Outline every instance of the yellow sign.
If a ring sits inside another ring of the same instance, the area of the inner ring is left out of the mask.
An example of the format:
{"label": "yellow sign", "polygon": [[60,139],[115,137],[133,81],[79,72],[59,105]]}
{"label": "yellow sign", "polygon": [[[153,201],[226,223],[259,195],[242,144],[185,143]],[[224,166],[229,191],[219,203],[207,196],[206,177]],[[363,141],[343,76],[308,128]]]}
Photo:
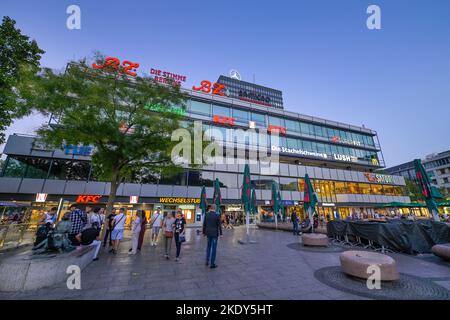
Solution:
{"label": "yellow sign", "polygon": [[372,158],[371,161],[373,165],[379,166],[379,162],[376,158]]}
{"label": "yellow sign", "polygon": [[173,204],[200,204],[200,198],[183,198],[165,197],[161,197],[159,200],[160,203]]}

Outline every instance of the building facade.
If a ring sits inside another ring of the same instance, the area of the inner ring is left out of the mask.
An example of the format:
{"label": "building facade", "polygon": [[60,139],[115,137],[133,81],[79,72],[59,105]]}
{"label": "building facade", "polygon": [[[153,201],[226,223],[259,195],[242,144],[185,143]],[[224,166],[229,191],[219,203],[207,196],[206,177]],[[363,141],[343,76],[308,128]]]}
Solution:
{"label": "building facade", "polygon": [[[326,219],[332,219],[337,213],[344,218],[352,213],[370,214],[388,202],[409,202],[403,176],[378,174],[376,170],[384,167],[384,160],[376,132],[370,129],[304,115],[284,110],[281,95],[275,90],[271,93],[263,87],[258,91],[247,83],[227,84],[240,80],[222,77],[218,80],[236,92],[229,96],[206,93],[193,90],[184,90],[190,96],[184,109],[173,109],[182,113],[186,122],[200,121],[207,135],[224,147],[229,146],[237,152],[231,157],[234,161],[217,162],[206,165],[199,169],[192,169],[186,165],[182,173],[169,177],[151,175],[137,177],[120,185],[117,195],[117,206],[127,207],[129,222],[137,209],[144,209],[149,217],[158,205],[167,211],[180,208],[185,213],[188,223],[200,222],[201,216],[198,206],[202,186],[206,186],[208,199],[213,197],[213,180],[219,178],[225,213],[238,219],[244,214],[240,201],[240,190],[243,178],[244,163],[250,162],[251,182],[255,187],[258,201],[258,218],[270,220],[273,216],[270,205],[272,181],[277,182],[288,214],[295,210],[302,217],[303,179],[306,173],[310,176],[319,199],[318,212]],[[63,146],[57,150],[50,150],[35,137],[17,134],[9,136],[4,152],[8,156],[0,174],[0,201],[30,204],[32,211],[31,221],[36,220],[39,213],[53,206],[58,206],[62,212],[72,203],[102,205],[106,203],[109,192],[109,184],[96,179],[90,160],[92,151],[91,147]],[[267,155],[271,166],[277,169],[271,173],[265,170],[266,164],[258,153],[254,156],[252,149],[257,149]],[[248,99],[240,99],[237,89],[246,90]],[[247,150],[241,154],[237,150]]]}
{"label": "building facade", "polygon": [[[433,185],[439,188],[444,188],[450,195],[450,150],[439,153],[436,153],[428,155],[422,160],[423,165],[429,176]],[[396,166],[384,169],[383,171],[389,174],[394,175],[400,175],[412,181],[416,180],[413,160]]]}

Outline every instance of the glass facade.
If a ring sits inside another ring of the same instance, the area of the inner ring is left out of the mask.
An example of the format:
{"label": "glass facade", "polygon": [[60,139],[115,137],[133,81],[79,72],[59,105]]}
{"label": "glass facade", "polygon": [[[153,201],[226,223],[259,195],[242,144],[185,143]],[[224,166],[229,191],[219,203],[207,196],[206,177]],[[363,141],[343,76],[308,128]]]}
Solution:
{"label": "glass facade", "polygon": [[[259,134],[266,135],[266,129],[271,125],[287,128],[286,134],[275,138],[259,139],[256,136],[252,145],[258,145],[258,140],[264,140],[264,143],[259,145],[266,147],[276,146],[280,147],[291,148],[287,152],[294,156],[303,152],[323,154],[329,155],[326,159],[331,160],[351,162],[374,166],[379,166],[383,165],[382,160],[378,153],[379,148],[375,142],[373,135],[365,134],[306,122],[295,119],[291,119],[252,111],[239,108],[202,102],[191,99],[187,105],[192,117],[196,115],[206,116],[210,117],[212,121],[214,115],[216,115],[235,118],[236,125],[248,128],[248,121],[254,121],[257,129],[261,129]],[[232,130],[219,125],[211,124],[204,125],[205,129],[213,128],[223,132],[221,136],[216,137],[228,142],[237,141]]]}

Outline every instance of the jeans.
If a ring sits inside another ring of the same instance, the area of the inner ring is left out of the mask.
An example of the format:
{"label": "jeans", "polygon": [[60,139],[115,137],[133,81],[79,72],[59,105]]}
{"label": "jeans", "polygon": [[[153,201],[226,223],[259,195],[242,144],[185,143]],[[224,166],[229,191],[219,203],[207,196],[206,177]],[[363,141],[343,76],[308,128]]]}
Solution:
{"label": "jeans", "polygon": [[293,223],[293,231],[294,235],[298,235],[299,231],[299,228],[298,223]]}
{"label": "jeans", "polygon": [[182,243],[179,241],[180,237],[179,233],[175,233],[174,235],[176,247],[176,258],[179,258]]}
{"label": "jeans", "polygon": [[214,265],[215,263],[216,255],[216,251],[218,239],[218,237],[209,237],[208,235],[207,240],[207,244],[206,261],[211,263],[211,265]]}
{"label": "jeans", "polygon": [[112,246],[111,237],[111,231],[110,229],[106,229],[105,231],[105,235],[103,244],[105,247],[108,240],[108,236],[109,238],[109,245]]}
{"label": "jeans", "polygon": [[172,237],[168,238],[169,237],[164,236],[164,240],[165,254],[167,256],[169,256],[171,248],[172,242]]}
{"label": "jeans", "polygon": [[[95,240],[89,245],[86,246],[94,246],[95,248],[94,256],[93,259],[95,259],[99,256],[98,255],[101,245],[101,241],[97,240]],[[79,248],[83,247],[85,246],[82,246]]]}

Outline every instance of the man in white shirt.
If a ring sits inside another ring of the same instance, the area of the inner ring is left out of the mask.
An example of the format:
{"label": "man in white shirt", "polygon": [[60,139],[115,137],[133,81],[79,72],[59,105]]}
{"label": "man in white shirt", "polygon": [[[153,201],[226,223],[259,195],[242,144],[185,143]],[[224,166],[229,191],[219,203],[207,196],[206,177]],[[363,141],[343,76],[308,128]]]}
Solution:
{"label": "man in white shirt", "polygon": [[109,252],[115,254],[116,254],[119,247],[120,241],[123,237],[124,228],[126,220],[125,208],[120,208],[119,213],[114,218],[112,227],[111,238],[113,243],[113,247],[112,248]]}
{"label": "man in white shirt", "polygon": [[150,225],[152,229],[151,244],[151,246],[156,246],[157,244],[158,236],[162,225],[163,217],[160,206],[158,206],[156,210],[156,211],[151,218]]}

